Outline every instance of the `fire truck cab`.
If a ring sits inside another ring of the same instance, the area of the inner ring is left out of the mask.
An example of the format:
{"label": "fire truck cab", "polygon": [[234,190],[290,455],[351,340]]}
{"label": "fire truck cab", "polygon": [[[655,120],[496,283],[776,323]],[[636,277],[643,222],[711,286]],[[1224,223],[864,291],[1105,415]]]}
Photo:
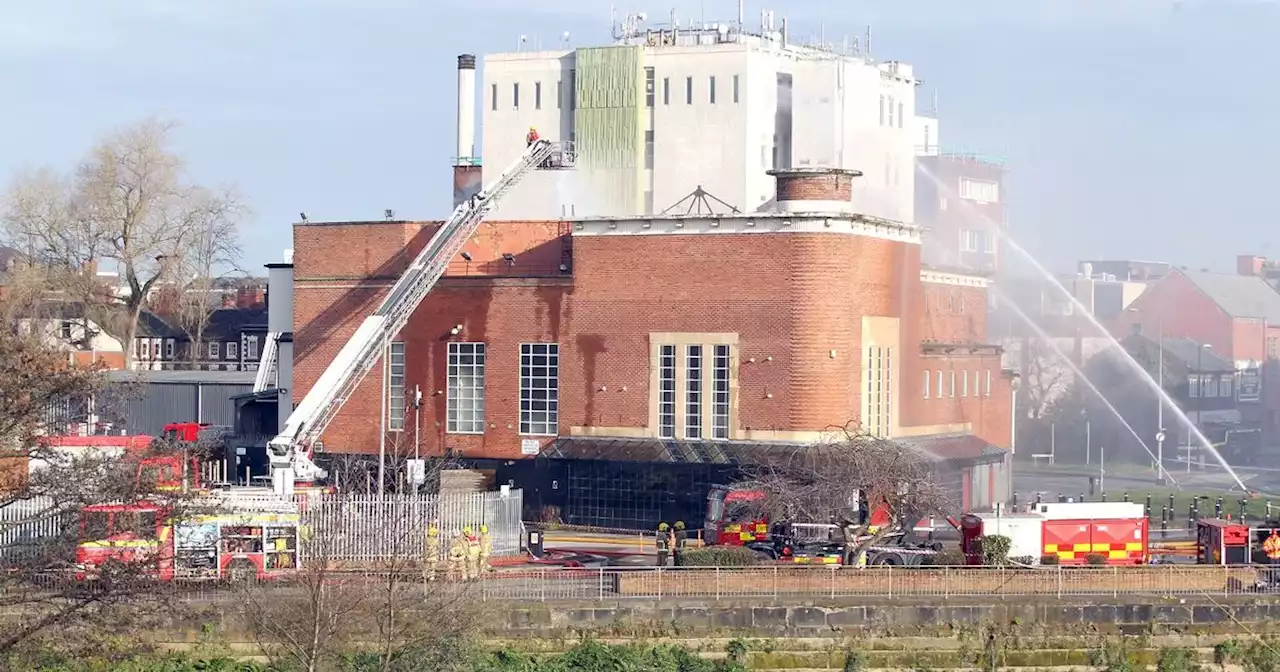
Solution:
{"label": "fire truck cab", "polygon": [[769,544],[769,525],[766,517],[755,515],[751,502],[758,502],[764,498],[764,493],[759,491],[735,489],[725,486],[713,486],[707,497],[707,511],[704,526],[704,542],[708,545],[721,545],[744,546],[757,543]]}
{"label": "fire truck cab", "polygon": [[223,500],[216,504],[217,513],[202,515],[197,513],[175,521],[163,505],[153,502],[91,505],[81,511],[80,538],[76,553],[77,578],[95,579],[101,566],[109,562],[144,563],[145,571],[164,581],[179,579],[226,579],[271,578],[296,570],[299,565],[299,515],[295,504],[280,502],[235,502]]}

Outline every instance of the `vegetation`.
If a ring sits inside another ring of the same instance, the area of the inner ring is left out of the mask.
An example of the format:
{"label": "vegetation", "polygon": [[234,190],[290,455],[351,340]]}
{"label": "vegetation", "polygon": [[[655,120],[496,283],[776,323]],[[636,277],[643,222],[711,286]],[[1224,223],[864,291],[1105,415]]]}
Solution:
{"label": "vegetation", "polygon": [[709,547],[683,549],[679,553],[679,562],[681,566],[734,567],[741,567],[759,564],[766,559],[762,554],[744,547],[726,546],[707,546]]}
{"label": "vegetation", "polygon": [[987,535],[982,537],[980,542],[983,558],[984,565],[1004,565],[1008,563],[1008,554],[1010,550],[1012,542],[1010,537],[1002,535]]}

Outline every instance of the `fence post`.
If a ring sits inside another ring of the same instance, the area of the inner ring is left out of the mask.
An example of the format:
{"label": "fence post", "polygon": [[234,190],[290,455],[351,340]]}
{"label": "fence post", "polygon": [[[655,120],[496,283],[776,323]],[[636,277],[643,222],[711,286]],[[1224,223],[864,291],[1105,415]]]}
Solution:
{"label": "fence post", "polygon": [[663,567],[656,568],[657,576],[657,589],[656,593],[657,597],[656,599],[660,601],[662,598],[662,587]]}
{"label": "fence post", "polygon": [[949,598],[950,594],[950,576],[951,574],[949,566],[943,568],[944,599]]}
{"label": "fence post", "polygon": [[886,566],[886,573],[888,574],[887,585],[887,591],[888,597],[892,598],[893,594],[893,582],[892,584],[894,574],[890,566]]}
{"label": "fence post", "polygon": [[779,592],[779,575],[778,566],[775,564],[773,574],[773,591],[775,600],[778,596]]}
{"label": "fence post", "polygon": [[721,594],[720,579],[720,567],[717,565],[715,568],[715,598],[718,602]]}
{"label": "fence post", "polygon": [[1230,566],[1224,563],[1223,567],[1224,575],[1224,597],[1230,597]]}
{"label": "fence post", "polygon": [[835,582],[835,573],[836,567],[834,566],[829,569],[829,578],[828,576],[829,583],[830,597],[834,600],[836,591]]}
{"label": "fence post", "polygon": [[1058,565],[1056,571],[1056,578],[1057,590],[1056,590],[1058,599],[1062,599],[1063,577],[1063,570],[1061,565]]}
{"label": "fence post", "polygon": [[547,577],[545,568],[539,571],[540,600],[540,601],[546,602],[546,583]]}
{"label": "fence post", "polygon": [[602,565],[599,569],[599,588],[598,599],[602,602],[604,597],[605,581],[605,569]]}
{"label": "fence post", "polygon": [[1119,566],[1113,566],[1113,598],[1118,598],[1118,587],[1120,576]]}

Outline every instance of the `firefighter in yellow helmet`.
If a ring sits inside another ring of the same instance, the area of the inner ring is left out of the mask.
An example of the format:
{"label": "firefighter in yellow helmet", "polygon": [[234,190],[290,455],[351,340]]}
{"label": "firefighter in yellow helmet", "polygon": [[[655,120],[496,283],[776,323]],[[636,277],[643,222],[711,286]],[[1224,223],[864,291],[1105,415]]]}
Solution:
{"label": "firefighter in yellow helmet", "polygon": [[659,525],[655,534],[656,560],[656,565],[662,567],[666,567],[671,544],[672,536],[670,530],[670,526],[665,522],[661,522]]}
{"label": "firefighter in yellow helmet", "polygon": [[466,579],[473,580],[478,578],[480,573],[480,560],[481,550],[479,537],[476,535],[471,527],[465,527],[464,532],[466,543]]}
{"label": "firefighter in yellow helmet", "polygon": [[487,525],[482,524],[480,527],[479,542],[479,572],[484,573],[489,572],[493,569],[489,563],[492,552],[492,540]]}
{"label": "firefighter in yellow helmet", "polygon": [[451,542],[448,551],[448,563],[447,570],[448,578],[455,581],[464,579],[466,576],[466,568],[467,546],[466,538],[465,533],[454,538]]}
{"label": "firefighter in yellow helmet", "polygon": [[535,127],[531,126],[526,136],[527,146],[531,146],[540,139],[539,135]]}
{"label": "firefighter in yellow helmet", "polygon": [[438,527],[433,523],[429,525],[424,543],[423,574],[424,582],[432,582],[436,580],[440,559],[441,546]]}

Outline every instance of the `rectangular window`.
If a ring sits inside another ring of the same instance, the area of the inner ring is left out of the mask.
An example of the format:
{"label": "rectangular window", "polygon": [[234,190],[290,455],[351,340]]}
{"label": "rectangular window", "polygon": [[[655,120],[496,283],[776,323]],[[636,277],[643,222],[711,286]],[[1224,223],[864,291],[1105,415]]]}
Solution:
{"label": "rectangular window", "polygon": [[882,436],[888,436],[890,432],[892,412],[892,347],[884,348],[883,357],[882,375],[883,381],[883,394],[882,413],[880,425]]}
{"label": "rectangular window", "polygon": [[485,343],[464,343],[450,342],[448,346],[447,377],[447,432],[452,433],[481,434],[484,430]]}
{"label": "rectangular window", "polygon": [[894,126],[894,110],[895,102],[893,97],[889,95],[888,99],[888,126]]}
{"label": "rectangular window", "polygon": [[703,376],[703,349],[701,345],[688,345],[686,349],[686,378],[685,439],[702,439]]}
{"label": "rectangular window", "polygon": [[562,81],[557,81],[556,88],[556,103],[557,109],[561,109],[562,105]]}
{"label": "rectangular window", "polygon": [[1233,382],[1233,375],[1227,374],[1220,377],[1220,389],[1219,387],[1220,396],[1226,398],[1234,398]]}
{"label": "rectangular window", "polygon": [[1202,396],[1208,398],[1213,398],[1218,396],[1217,391],[1217,378],[1211,374],[1206,374],[1201,377]]}
{"label": "rectangular window", "polygon": [[709,104],[716,104],[716,76],[709,76]]}
{"label": "rectangular window", "polygon": [[540,111],[542,100],[542,86],[540,81],[536,81],[534,91],[535,96],[534,100],[535,104],[535,109]]}
{"label": "rectangular window", "polygon": [[69,320],[63,320],[60,325],[60,337],[68,340],[72,338],[72,322]]}
{"label": "rectangular window", "polygon": [[555,436],[558,432],[558,375],[559,355],[558,344],[522,344],[520,367],[520,435]]}
{"label": "rectangular window", "polygon": [[688,106],[693,104],[693,77],[686,77],[686,98]]}
{"label": "rectangular window", "polygon": [[496,83],[491,85],[491,111],[498,111],[498,86]]}
{"label": "rectangular window", "polygon": [[255,360],[259,358],[259,340],[258,336],[254,335],[247,338],[245,355],[249,359]]}
{"label": "rectangular window", "polygon": [[733,92],[733,103],[738,104],[740,101],[740,80],[739,75],[734,75],[732,80]]}
{"label": "rectangular window", "polygon": [[165,357],[170,359],[174,358],[175,350],[175,339],[166,339],[165,346]]}
{"label": "rectangular window", "polygon": [[150,339],[142,339],[140,345],[140,359],[150,359]]}
{"label": "rectangular window", "polygon": [[1193,374],[1188,376],[1188,391],[1189,397],[1194,398],[1200,397],[1199,377]]}
{"label": "rectangular window", "polygon": [[220,342],[210,342],[207,346],[207,353],[208,359],[215,360],[220,358]]}
{"label": "rectangular window", "polygon": [[968,395],[969,380],[968,371],[964,370],[961,377],[962,379],[962,388],[961,397],[967,397]]}
{"label": "rectangular window", "polygon": [[512,97],[513,109],[519,110],[520,100],[520,92],[519,83],[514,83],[513,86],[513,99]]}
{"label": "rectangular window", "polygon": [[646,107],[653,108],[655,105],[655,69],[652,67],[645,67],[645,74]]}
{"label": "rectangular window", "polygon": [[956,373],[953,368],[950,372],[950,379],[949,396],[954,399],[956,392]]}
{"label": "rectangular window", "polygon": [[730,369],[730,345],[715,345],[713,351],[713,380],[712,439],[729,439],[730,399],[729,381]]}
{"label": "rectangular window", "polygon": [[389,431],[403,431],[405,423],[406,408],[405,385],[405,344],[401,342],[392,342],[389,347],[388,370],[388,410],[387,427]]}
{"label": "rectangular window", "polygon": [[645,132],[645,169],[654,169],[654,131],[649,130]]}
{"label": "rectangular window", "polygon": [[944,378],[942,370],[935,370],[936,382],[936,397],[940,399],[944,398]]}
{"label": "rectangular window", "polygon": [[885,96],[882,94],[879,99],[879,124],[884,127],[886,118],[885,107]]}
{"label": "rectangular window", "polygon": [[234,360],[238,358],[238,343],[232,342],[228,342],[225,349],[226,359],[230,360]]}
{"label": "rectangular window", "polygon": [[923,397],[925,400],[930,398],[931,385],[930,376],[930,370],[924,370]]}
{"label": "rectangular window", "polygon": [[993,181],[973,179],[961,176],[959,187],[959,197],[981,203],[999,203],[999,184]]}
{"label": "rectangular window", "polygon": [[988,369],[985,374],[985,396],[990,397],[991,395],[991,371]]}
{"label": "rectangular window", "polygon": [[897,109],[898,115],[898,128],[903,128],[905,115],[904,112],[904,105],[900,102]]}
{"label": "rectangular window", "polygon": [[568,105],[570,109],[576,109],[576,69],[570,69],[570,75],[568,97]]}
{"label": "rectangular window", "polygon": [[664,77],[663,82],[663,105],[670,105],[670,78]]}
{"label": "rectangular window", "polygon": [[663,345],[660,350],[659,377],[660,386],[659,407],[659,438],[675,439],[676,400],[675,381],[675,345]]}

